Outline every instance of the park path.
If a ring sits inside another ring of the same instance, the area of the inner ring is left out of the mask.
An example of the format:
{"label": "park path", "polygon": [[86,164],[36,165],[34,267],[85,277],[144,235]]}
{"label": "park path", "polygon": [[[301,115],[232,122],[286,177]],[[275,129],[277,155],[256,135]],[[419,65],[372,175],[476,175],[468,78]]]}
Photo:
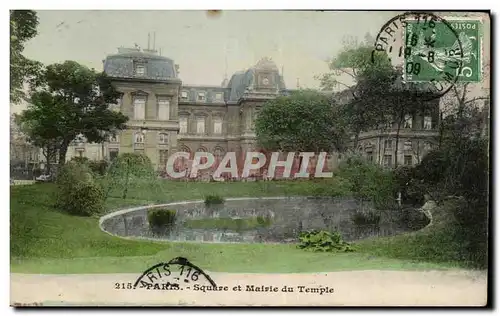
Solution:
{"label": "park path", "polygon": [[[11,305],[22,303],[42,303],[46,305],[184,305],[219,306],[224,305],[238,306],[242,305],[267,306],[285,305],[344,306],[360,306],[364,305],[377,306],[484,306],[487,301],[487,277],[484,271],[449,270],[445,271],[373,271],[362,271],[292,274],[265,274],[207,273],[219,286],[227,286],[228,291],[195,291],[192,283],[190,289],[172,291],[150,290],[143,289],[129,290],[114,289],[115,284],[133,282],[138,278],[138,274],[93,274],[65,275],[11,274]],[[247,285],[277,287],[279,292],[266,292],[246,291]],[[309,292],[300,292],[301,288],[326,288],[327,293]],[[281,291],[285,285],[295,290],[291,293],[285,293]],[[235,289],[240,284],[242,291]]]}

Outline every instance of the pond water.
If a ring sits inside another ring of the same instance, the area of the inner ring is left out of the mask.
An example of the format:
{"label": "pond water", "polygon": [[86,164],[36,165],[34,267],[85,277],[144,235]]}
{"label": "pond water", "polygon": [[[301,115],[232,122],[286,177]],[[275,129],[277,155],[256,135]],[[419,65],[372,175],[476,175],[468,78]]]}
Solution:
{"label": "pond water", "polygon": [[[171,227],[160,232],[152,230],[148,222],[148,209],[135,210],[124,214],[110,217],[103,220],[101,225],[104,230],[119,236],[149,238],[174,241],[223,242],[267,243],[282,243],[297,242],[297,237],[300,232],[314,229],[331,231],[338,230],[346,241],[352,241],[375,236],[388,236],[420,229],[426,226],[429,221],[424,215],[416,210],[406,211],[397,210],[377,211],[371,209],[369,205],[357,201],[353,199],[337,198],[294,198],[253,198],[229,199],[222,205],[206,207],[204,203],[174,203],[161,209],[177,210],[175,224]],[[265,225],[248,229],[190,228],[186,223],[193,220],[204,220],[214,222],[213,218],[251,219],[258,217],[269,218],[270,222]],[[360,211],[367,212],[373,211],[381,217],[377,224],[356,224],[353,220],[353,215]]]}

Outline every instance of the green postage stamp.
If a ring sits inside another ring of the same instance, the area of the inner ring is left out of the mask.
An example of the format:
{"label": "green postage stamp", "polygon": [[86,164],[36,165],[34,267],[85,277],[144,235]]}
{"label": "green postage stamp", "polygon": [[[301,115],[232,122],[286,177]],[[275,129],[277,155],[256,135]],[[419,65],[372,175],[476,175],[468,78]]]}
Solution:
{"label": "green postage stamp", "polygon": [[450,17],[437,20],[431,16],[424,16],[420,15],[406,20],[407,24],[404,33],[404,65],[405,80],[411,82],[417,82],[428,81],[441,76],[444,80],[455,77],[457,82],[480,82],[482,77],[482,22],[479,18],[463,17]]}

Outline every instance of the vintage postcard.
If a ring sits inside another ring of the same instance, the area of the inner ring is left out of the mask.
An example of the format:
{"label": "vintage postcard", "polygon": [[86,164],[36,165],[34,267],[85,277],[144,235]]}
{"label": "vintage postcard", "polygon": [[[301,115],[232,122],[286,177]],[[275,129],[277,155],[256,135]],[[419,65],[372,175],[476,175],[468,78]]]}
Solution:
{"label": "vintage postcard", "polygon": [[488,304],[490,125],[490,76],[491,26],[489,12],[373,11],[105,11],[10,10],[10,306],[484,306]]}

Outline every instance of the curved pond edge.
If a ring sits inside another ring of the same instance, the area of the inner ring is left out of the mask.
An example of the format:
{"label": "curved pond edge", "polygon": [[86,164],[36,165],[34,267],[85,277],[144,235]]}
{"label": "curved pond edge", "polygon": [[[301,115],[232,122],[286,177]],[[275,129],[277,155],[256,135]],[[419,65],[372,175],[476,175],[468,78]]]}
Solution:
{"label": "curved pond edge", "polygon": [[[204,200],[191,200],[187,201],[181,201],[159,204],[151,204],[119,210],[109,213],[99,218],[99,227],[101,231],[111,236],[127,240],[148,241],[152,241],[162,243],[185,243],[208,244],[251,244],[253,243],[237,242],[210,242],[188,241],[174,241],[147,237],[131,236],[122,236],[109,232],[103,228],[103,222],[111,218],[129,213],[131,212],[171,206],[182,205],[197,203],[204,203]],[[277,197],[250,197],[226,198],[225,201],[236,201],[259,200],[274,200],[297,199],[317,199],[322,197],[306,196],[295,196],[289,197],[279,196]],[[432,213],[428,210],[423,210],[421,208],[414,210],[422,213],[429,219],[429,223],[424,227],[416,231],[406,233],[415,233],[431,226],[433,222],[432,217]],[[353,200],[353,198],[344,198],[340,197],[335,199]],[[263,244],[284,244],[282,243],[260,243]]]}

